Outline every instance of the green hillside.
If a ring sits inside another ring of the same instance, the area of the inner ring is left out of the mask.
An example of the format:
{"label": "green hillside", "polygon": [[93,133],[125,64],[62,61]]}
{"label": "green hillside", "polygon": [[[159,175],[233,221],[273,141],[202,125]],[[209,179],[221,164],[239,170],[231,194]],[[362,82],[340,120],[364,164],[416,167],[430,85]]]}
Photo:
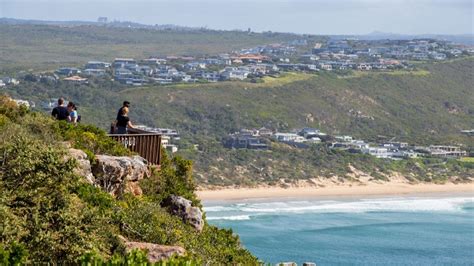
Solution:
{"label": "green hillside", "polygon": [[193,205],[200,208],[201,204],[194,192],[195,185],[192,176],[192,163],[179,157],[170,158],[164,157],[160,171],[153,170],[151,176],[141,181],[139,185],[143,190],[143,195],[126,194],[114,197],[89,182],[74,170],[80,162],[67,156],[70,152],[62,143],[67,140],[72,146],[89,153],[91,162],[93,154],[130,155],[129,151],[106,136],[104,132],[92,126],[82,125],[75,127],[38,113],[28,112],[25,108],[19,107],[7,97],[0,96],[0,265],[47,264],[72,265],[148,265],[145,255],[139,252],[126,253],[124,245],[120,239],[124,237],[132,241],[183,247],[186,251],[186,257],[180,257],[159,265],[238,265],[257,265],[257,259],[240,245],[240,241],[231,230],[217,228],[206,223],[201,232],[194,229],[191,224],[168,211],[164,202],[169,195],[179,195],[192,201]]}
{"label": "green hillside", "polygon": [[[132,102],[131,115],[133,122],[152,126],[177,128],[182,135],[182,154],[194,160],[199,182],[222,184],[242,183],[242,175],[233,169],[237,166],[244,167],[249,174],[244,178],[246,184],[254,184],[260,180],[271,183],[279,178],[306,179],[319,175],[330,175],[336,167],[341,175],[348,169],[346,158],[328,156],[327,163],[312,164],[313,153],[308,151],[290,152],[286,149],[274,149],[271,154],[262,156],[252,151],[235,151],[225,150],[220,143],[223,137],[242,128],[259,128],[263,126],[282,131],[305,127],[316,127],[330,134],[347,134],[367,140],[375,140],[380,137],[418,144],[460,144],[471,150],[474,145],[473,138],[459,134],[461,129],[468,129],[474,127],[474,79],[473,75],[474,59],[468,58],[444,63],[419,65],[413,72],[355,72],[342,75],[324,72],[317,74],[290,73],[278,78],[266,78],[264,83],[234,82],[223,82],[212,84],[201,84],[164,86],[154,85],[130,88],[99,80],[92,80],[89,85],[72,85],[61,82],[53,84],[33,83],[25,82],[6,91],[12,96],[37,101],[62,96],[78,103],[84,122],[93,123],[105,129],[115,117],[117,109],[125,99]],[[362,159],[360,166],[371,165],[367,171],[377,173],[381,168],[392,169],[401,167],[390,165],[382,166],[378,163]],[[256,180],[253,168],[268,166],[280,170],[260,173],[261,178]],[[197,154],[190,149],[191,144],[199,144],[201,152]],[[282,167],[292,160],[297,167]],[[445,180],[451,173],[443,172],[440,178]],[[417,178],[424,178],[427,172],[421,171]],[[271,163],[266,159],[280,158]],[[414,169],[403,167],[407,173]],[[461,175],[473,175],[465,171]],[[316,153],[327,157],[327,153]]]}
{"label": "green hillside", "polygon": [[125,98],[132,102],[132,117],[135,122],[154,126],[178,128],[184,136],[191,138],[203,136],[220,137],[244,127],[267,127],[280,130],[285,130],[306,126],[317,127],[329,133],[340,134],[349,134],[371,140],[380,135],[421,144],[435,142],[445,143],[458,142],[472,145],[472,139],[462,136],[459,131],[474,127],[474,79],[473,75],[474,59],[463,59],[453,62],[419,66],[420,70],[412,72],[388,73],[366,73],[362,75],[342,76],[331,73],[309,74],[292,74],[279,78],[267,78],[267,82],[256,84],[245,82],[223,82],[212,84],[175,85],[167,86],[127,87],[102,81],[92,81],[90,85],[73,85],[62,82],[54,84],[32,83],[25,82],[5,91],[16,97],[32,100],[38,103],[45,99],[63,96],[78,103],[85,122],[91,122],[105,128],[114,118],[116,110]]}
{"label": "green hillside", "polygon": [[271,33],[261,34],[233,31],[194,30],[190,31],[157,30],[145,29],[112,28],[99,26],[74,26],[22,25],[0,25],[0,72],[9,72],[30,69],[37,71],[46,70],[53,70],[60,66],[69,65],[81,65],[90,60],[110,61],[117,57],[147,58],[151,56],[184,55],[199,55],[225,53],[238,49],[252,47],[258,45],[293,40],[297,35],[289,34]]}
{"label": "green hillside", "polygon": [[[350,134],[367,139],[373,139],[379,135],[420,143],[427,143],[435,141],[445,143],[456,141],[467,143],[472,140],[462,137],[458,131],[474,126],[474,79],[473,75],[474,59],[468,59],[450,63],[420,66],[427,72],[403,73],[399,75],[372,73],[358,77],[350,77],[346,78],[329,73],[314,75],[297,74],[287,83],[283,77],[281,84],[278,80],[265,85],[234,82],[205,85],[137,88],[127,89],[117,93],[119,99],[129,99],[134,103],[137,120],[152,125],[177,127],[185,134],[220,136],[245,127],[267,127],[282,130],[306,126],[317,127],[330,133]],[[362,117],[353,115],[356,111],[361,111]],[[309,115],[314,121],[306,119]],[[109,114],[108,121],[112,118]]]}

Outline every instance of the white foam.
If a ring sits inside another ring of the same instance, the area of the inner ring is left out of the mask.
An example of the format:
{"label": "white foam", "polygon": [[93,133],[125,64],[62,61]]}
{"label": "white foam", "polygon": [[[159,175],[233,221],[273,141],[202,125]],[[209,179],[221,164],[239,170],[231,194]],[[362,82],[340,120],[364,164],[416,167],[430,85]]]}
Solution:
{"label": "white foam", "polygon": [[233,211],[237,209],[236,206],[211,206],[207,207],[205,206],[204,208],[206,212],[218,212],[229,211]]}
{"label": "white foam", "polygon": [[280,213],[334,213],[338,212],[345,213],[355,213],[374,212],[378,211],[385,212],[449,212],[462,211],[462,205],[468,203],[474,203],[473,198],[398,198],[376,199],[368,199],[353,201],[300,201],[276,202],[240,204],[206,207],[205,212],[230,212],[259,214]]}
{"label": "white foam", "polygon": [[248,215],[233,215],[235,216],[231,216],[213,217],[208,217],[205,219],[210,220],[250,220],[250,216]]}

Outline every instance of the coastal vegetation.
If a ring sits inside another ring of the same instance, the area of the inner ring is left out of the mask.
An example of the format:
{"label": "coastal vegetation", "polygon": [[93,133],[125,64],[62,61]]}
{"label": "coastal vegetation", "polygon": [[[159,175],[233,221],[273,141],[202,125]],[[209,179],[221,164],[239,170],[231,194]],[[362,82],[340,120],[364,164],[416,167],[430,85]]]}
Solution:
{"label": "coastal vegetation", "polygon": [[[254,185],[260,182],[275,184],[276,180],[285,179],[289,182],[304,180],[317,176],[328,176],[332,173],[343,177],[348,175],[348,162],[377,176],[378,171],[398,171],[415,174],[414,179],[424,180],[428,174],[436,179],[445,180],[451,175],[472,176],[472,169],[465,166],[470,163],[440,160],[424,165],[422,158],[401,163],[344,153],[336,153],[319,146],[309,150],[295,150],[285,146],[274,146],[270,152],[240,151],[230,150],[222,148],[222,138],[243,128],[255,128],[266,127],[274,130],[285,131],[305,127],[314,127],[333,135],[345,134],[369,141],[390,140],[403,141],[418,145],[444,144],[460,145],[469,152],[474,148],[473,138],[459,132],[474,125],[474,96],[472,92],[474,59],[468,58],[447,63],[420,65],[416,71],[424,75],[407,73],[393,74],[373,73],[342,78],[336,73],[304,74],[289,74],[279,78],[267,78],[264,83],[230,82],[203,84],[161,86],[157,85],[129,88],[101,79],[92,80],[89,84],[75,85],[59,81],[55,83],[26,82],[4,89],[13,97],[35,101],[39,106],[42,101],[62,96],[77,103],[84,122],[107,128],[124,98],[132,102],[132,118],[134,122],[151,126],[175,128],[181,133],[180,154],[194,161],[198,185]],[[245,178],[234,169],[241,167],[246,174]],[[420,171],[413,171],[412,165],[423,165]],[[260,173],[251,165],[257,165],[257,169],[272,169]],[[313,158],[316,151],[322,159]]]}
{"label": "coastal vegetation", "polygon": [[[258,128],[265,127],[274,131],[286,132],[305,127],[317,128],[331,135],[349,135],[369,142],[400,141],[416,145],[455,145],[472,154],[474,150],[474,139],[459,132],[464,129],[471,129],[474,122],[473,57],[467,57],[437,62],[418,62],[409,70],[377,71],[326,71],[307,73],[282,72],[279,76],[267,76],[254,83],[250,80],[168,85],[151,84],[131,87],[100,77],[90,77],[87,84],[76,84],[61,80],[38,79],[35,75],[44,71],[51,71],[66,64],[72,66],[81,65],[90,60],[111,60],[116,57],[147,58],[151,56],[179,55],[204,56],[264,44],[292,41],[299,36],[293,34],[214,31],[204,29],[179,31],[165,30],[113,28],[89,25],[64,27],[44,25],[0,25],[0,38],[7,42],[0,47],[0,72],[9,73],[21,80],[20,84],[7,86],[0,89],[15,98],[36,102],[36,110],[42,110],[43,103],[63,97],[76,103],[84,123],[107,129],[115,117],[117,109],[125,99],[131,102],[131,118],[134,123],[155,127],[177,129],[181,136],[178,155],[194,161],[194,169],[198,185],[234,185],[279,184],[279,180],[286,180],[285,184],[318,177],[338,176],[349,179],[350,165],[380,179],[391,172],[411,173],[414,180],[434,179],[442,182],[453,176],[473,176],[469,159],[460,160],[430,159],[419,158],[398,162],[339,151],[331,151],[321,144],[302,151],[273,142],[271,151],[262,152],[224,149],[221,141],[229,134],[244,128]],[[60,127],[61,134],[70,140],[80,139],[78,146],[90,155],[111,148],[108,143],[98,144],[98,140]],[[309,45],[325,39],[321,36],[304,36]]]}
{"label": "coastal vegetation", "polygon": [[82,149],[89,154],[129,155],[128,151],[108,138],[103,131],[92,126],[82,125],[72,127],[39,113],[29,111],[22,106],[18,106],[7,97],[1,96],[0,104],[0,264],[34,264],[51,263],[64,264],[83,263],[142,264],[147,261],[144,252],[135,251],[127,254],[118,237],[123,237],[135,241],[184,247],[187,253],[186,257],[173,258],[169,264],[189,265],[193,263],[208,264],[256,264],[257,260],[252,254],[241,246],[238,237],[233,234],[232,230],[222,229],[206,224],[201,232],[196,232],[192,226],[166,211],[162,206],[163,199],[171,194],[185,197],[191,200],[195,206],[202,206],[194,193],[194,185],[191,162],[178,157],[170,158],[164,157],[161,171],[154,171],[149,179],[142,180],[143,196],[137,197],[127,194],[117,198],[86,182],[84,177],[75,174],[76,161],[67,157],[67,151],[62,143],[66,141],[76,148]]}

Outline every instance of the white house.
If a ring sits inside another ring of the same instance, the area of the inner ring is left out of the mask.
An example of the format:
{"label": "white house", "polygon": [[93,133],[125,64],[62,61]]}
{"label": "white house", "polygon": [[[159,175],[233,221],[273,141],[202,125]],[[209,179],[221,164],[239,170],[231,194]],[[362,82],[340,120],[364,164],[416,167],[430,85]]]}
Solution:
{"label": "white house", "polygon": [[297,134],[293,133],[276,133],[275,135],[274,133],[274,137],[277,141],[284,142],[294,142],[301,143],[307,141],[305,138]]}
{"label": "white house", "polygon": [[369,154],[378,158],[389,158],[391,157],[391,153],[389,152],[387,148],[375,147],[370,147],[362,149],[362,153],[367,154]]}

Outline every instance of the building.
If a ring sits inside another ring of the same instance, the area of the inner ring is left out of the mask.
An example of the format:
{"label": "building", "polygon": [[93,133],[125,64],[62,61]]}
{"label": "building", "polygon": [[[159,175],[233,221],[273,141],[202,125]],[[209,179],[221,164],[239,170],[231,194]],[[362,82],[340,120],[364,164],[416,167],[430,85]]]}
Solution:
{"label": "building", "polygon": [[377,147],[367,147],[369,148],[364,148],[360,151],[362,151],[362,153],[367,154],[374,156],[378,158],[389,158],[391,157],[391,153],[389,152],[387,148]]}
{"label": "building", "polygon": [[319,68],[323,70],[330,71],[333,69],[331,64],[324,63],[320,63],[319,66]]}
{"label": "building", "polygon": [[341,142],[351,142],[353,141],[353,137],[351,136],[335,136],[335,139]]}
{"label": "building", "polygon": [[464,134],[468,136],[474,136],[474,129],[470,129],[472,130],[462,130],[461,133]]}
{"label": "building", "polygon": [[172,153],[174,153],[178,151],[178,146],[174,144],[171,143],[171,136],[167,135],[162,135],[161,138],[161,143],[164,148]]}
{"label": "building", "polygon": [[107,17],[99,17],[97,21],[97,22],[102,23],[107,23],[108,19]]}
{"label": "building", "polygon": [[19,81],[17,79],[9,77],[6,77],[2,79],[2,82],[6,85],[18,85],[19,83]]}
{"label": "building", "polygon": [[314,137],[318,137],[320,132],[318,129],[310,128],[302,128],[298,133],[298,135],[302,136],[307,139],[310,139]]}
{"label": "building", "polygon": [[306,141],[307,141],[306,138],[294,133],[275,133],[273,136],[275,140],[276,140],[280,142],[289,142],[302,143]]}
{"label": "building", "polygon": [[137,65],[137,63],[135,59],[129,58],[117,58],[114,60],[113,67],[116,68],[126,68],[126,66],[135,65]]}
{"label": "building", "polygon": [[220,77],[224,80],[233,80],[231,79],[243,80],[247,78],[250,73],[250,71],[248,68],[244,67],[234,68],[236,67],[227,67],[220,73]]}
{"label": "building", "polygon": [[369,71],[367,70],[372,70],[372,66],[370,64],[364,63],[362,63],[358,65],[357,68],[358,70]]}
{"label": "building", "polygon": [[462,151],[460,147],[456,146],[438,145],[432,145],[430,146],[429,147],[429,154],[434,157],[449,158],[457,158],[462,157],[467,155],[467,151]]}
{"label": "building", "polygon": [[81,70],[77,68],[67,67],[63,67],[58,69],[55,71],[56,74],[61,75],[68,76],[77,75],[81,73]]}
{"label": "building", "polygon": [[106,71],[103,69],[85,69],[83,72],[84,75],[95,76],[104,76],[106,75]]}
{"label": "building", "polygon": [[105,69],[110,68],[112,64],[110,63],[98,61],[90,61],[85,65],[85,69]]}
{"label": "building", "polygon": [[435,60],[445,60],[446,58],[446,54],[443,53],[433,52],[432,54],[431,52],[429,56],[431,56],[429,57]]}
{"label": "building", "polygon": [[262,150],[266,150],[270,147],[269,146],[264,139],[252,136],[246,135],[230,135],[229,137],[224,140],[224,147],[228,148],[237,149],[249,149]]}

